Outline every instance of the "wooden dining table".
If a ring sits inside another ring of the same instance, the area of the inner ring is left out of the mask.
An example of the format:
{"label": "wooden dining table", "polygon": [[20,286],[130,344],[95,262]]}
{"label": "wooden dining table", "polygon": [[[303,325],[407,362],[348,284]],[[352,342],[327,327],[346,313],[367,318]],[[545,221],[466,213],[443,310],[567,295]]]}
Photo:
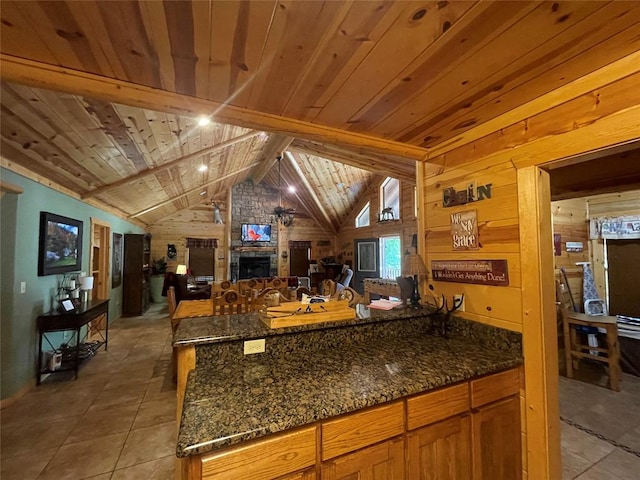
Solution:
{"label": "wooden dining table", "polygon": [[213,316],[213,301],[210,299],[205,299],[201,300],[181,300],[178,304],[172,318],[174,321],[189,318],[209,316]]}

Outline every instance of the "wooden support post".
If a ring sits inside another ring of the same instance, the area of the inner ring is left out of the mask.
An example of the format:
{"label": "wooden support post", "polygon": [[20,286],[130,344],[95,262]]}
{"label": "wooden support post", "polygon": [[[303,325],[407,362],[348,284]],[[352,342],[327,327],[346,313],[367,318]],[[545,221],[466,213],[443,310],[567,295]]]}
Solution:
{"label": "wooden support post", "polygon": [[517,171],[520,244],[522,272],[523,344],[526,392],[527,456],[528,479],[561,479],[560,436],[558,389],[558,368],[557,333],[553,268],[550,191],[549,174],[536,167],[527,167]]}

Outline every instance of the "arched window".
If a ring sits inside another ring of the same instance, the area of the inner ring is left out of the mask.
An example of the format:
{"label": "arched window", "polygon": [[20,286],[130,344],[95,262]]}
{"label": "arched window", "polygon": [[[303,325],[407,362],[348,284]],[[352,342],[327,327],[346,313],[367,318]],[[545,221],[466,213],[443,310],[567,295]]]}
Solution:
{"label": "arched window", "polygon": [[381,212],[389,208],[393,213],[393,219],[400,219],[400,185],[399,180],[389,177],[382,183],[380,190],[380,201],[381,203],[380,208]]}
{"label": "arched window", "polygon": [[370,204],[368,201],[367,203],[360,212],[356,218],[355,224],[356,228],[365,227],[370,225]]}

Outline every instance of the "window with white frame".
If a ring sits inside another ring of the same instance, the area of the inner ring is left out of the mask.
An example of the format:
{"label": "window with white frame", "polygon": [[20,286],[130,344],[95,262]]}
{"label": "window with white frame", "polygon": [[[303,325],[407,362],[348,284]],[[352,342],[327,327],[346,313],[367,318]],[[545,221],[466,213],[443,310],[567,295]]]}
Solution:
{"label": "window with white frame", "polygon": [[356,218],[355,224],[356,228],[365,227],[370,225],[370,204],[368,201],[367,203],[360,212]]}
{"label": "window with white frame", "polygon": [[394,219],[400,219],[400,185],[399,180],[389,177],[382,183],[380,190],[380,210],[385,212],[385,209],[391,209]]}

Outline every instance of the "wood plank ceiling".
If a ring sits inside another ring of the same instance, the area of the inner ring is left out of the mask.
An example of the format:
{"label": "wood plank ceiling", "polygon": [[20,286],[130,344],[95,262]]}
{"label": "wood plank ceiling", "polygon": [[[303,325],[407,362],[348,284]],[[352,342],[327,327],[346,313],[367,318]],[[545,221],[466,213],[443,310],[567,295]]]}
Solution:
{"label": "wood plank ceiling", "polygon": [[[254,1],[110,1],[2,2],[0,35],[2,91],[2,153],[5,159],[59,183],[86,198],[96,199],[150,225],[183,208],[206,201],[221,199],[232,184],[250,177],[275,182],[273,169],[275,155],[287,148],[283,172],[287,182],[307,187],[297,200],[301,209],[334,232],[375,173],[415,181],[415,159],[425,160],[428,149],[640,49],[640,2],[588,1],[483,1],[322,1],[258,0]],[[196,127],[195,109],[210,116],[215,122],[207,128]],[[200,162],[209,165],[205,174],[196,170]],[[164,98],[154,103],[148,98]]]}

